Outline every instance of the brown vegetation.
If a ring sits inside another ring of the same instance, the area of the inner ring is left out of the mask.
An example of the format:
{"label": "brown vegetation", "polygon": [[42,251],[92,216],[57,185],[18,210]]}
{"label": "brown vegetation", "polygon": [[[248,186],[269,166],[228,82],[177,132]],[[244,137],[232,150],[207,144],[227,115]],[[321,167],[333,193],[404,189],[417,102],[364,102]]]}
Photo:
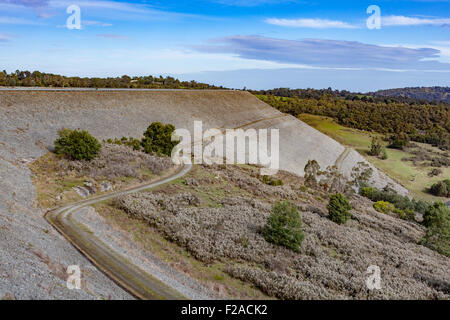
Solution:
{"label": "brown vegetation", "polygon": [[41,206],[46,207],[53,207],[59,204],[78,200],[79,196],[72,188],[81,186],[84,187],[86,183],[93,186],[88,187],[96,191],[102,191],[102,184],[106,183],[111,185],[114,189],[118,189],[144,181],[149,180],[156,175],[160,175],[164,171],[174,166],[170,158],[147,154],[124,145],[104,144],[99,155],[96,159],[90,161],[78,160],[71,160],[59,155],[50,153],[31,164],[30,168],[34,175],[34,183],[38,192],[38,201]]}
{"label": "brown vegetation", "polygon": [[[450,266],[449,259],[419,244],[425,233],[425,228],[416,223],[402,220],[392,215],[379,213],[374,210],[370,201],[355,195],[351,199],[352,207],[352,218],[346,225],[338,225],[327,219],[326,206],[327,194],[304,187],[302,179],[283,172],[278,176],[285,182],[283,186],[272,186],[265,184],[258,179],[256,168],[245,166],[213,166],[195,168],[188,178],[159,190],[122,197],[115,201],[116,206],[126,211],[130,216],[142,219],[170,240],[179,244],[204,263],[220,262],[229,266],[224,271],[237,278],[252,283],[268,294],[283,299],[367,298],[384,299],[448,299],[450,292],[448,273]],[[301,212],[305,237],[298,253],[266,242],[261,232],[274,202],[281,199],[287,199],[297,204]],[[382,290],[370,291],[365,284],[368,265],[379,265],[382,273]]]}

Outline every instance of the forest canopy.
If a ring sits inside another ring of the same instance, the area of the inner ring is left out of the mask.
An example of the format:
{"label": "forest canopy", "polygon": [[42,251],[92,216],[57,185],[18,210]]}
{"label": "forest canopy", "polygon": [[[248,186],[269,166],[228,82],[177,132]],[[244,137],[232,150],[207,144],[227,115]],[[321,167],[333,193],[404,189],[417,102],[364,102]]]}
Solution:
{"label": "forest canopy", "polygon": [[330,117],[336,120],[341,125],[357,129],[381,133],[389,136],[403,134],[407,135],[410,140],[427,143],[448,150],[450,149],[450,105],[442,102],[430,102],[402,97],[383,97],[352,93],[347,91],[334,91],[330,89],[321,90],[307,89],[299,89],[293,90],[282,88],[264,91],[254,91],[253,93],[259,98],[282,112],[297,116],[303,113]]}

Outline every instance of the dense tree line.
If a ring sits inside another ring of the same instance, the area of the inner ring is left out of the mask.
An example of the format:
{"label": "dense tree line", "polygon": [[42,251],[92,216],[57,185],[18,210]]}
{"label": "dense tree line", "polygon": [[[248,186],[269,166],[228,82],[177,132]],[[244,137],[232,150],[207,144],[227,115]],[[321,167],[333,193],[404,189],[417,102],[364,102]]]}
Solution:
{"label": "dense tree line", "polygon": [[[339,98],[352,101],[359,100],[365,102],[382,102],[386,103],[399,102],[411,104],[436,104],[445,103],[445,101],[439,101],[439,99],[427,99],[412,95],[390,94],[388,92],[400,92],[404,89],[398,89],[386,90],[368,93],[365,94],[352,92],[345,90],[333,90],[332,88],[324,89],[311,89],[313,88],[303,89],[275,88],[275,89],[255,91],[251,93],[258,94],[271,95],[283,97],[311,98],[315,99],[319,99],[324,96]],[[433,90],[433,88],[440,88],[447,91],[445,92],[450,92],[450,88],[438,87],[434,87],[430,88],[422,88],[425,89]],[[407,91],[413,88],[403,88]],[[387,94],[383,95],[384,91]]]}
{"label": "dense tree line", "polygon": [[13,86],[36,87],[47,87],[102,88],[144,88],[157,89],[161,88],[174,89],[218,89],[223,87],[218,87],[207,84],[194,81],[181,81],[170,76],[164,77],[161,76],[157,77],[150,76],[132,77],[125,75],[121,77],[109,78],[93,78],[69,77],[35,71],[34,72],[18,70],[9,74],[5,71],[0,71],[0,86]]}
{"label": "dense tree line", "polygon": [[432,103],[404,98],[377,97],[351,93],[347,91],[334,91],[330,89],[321,90],[307,89],[290,90],[281,88],[272,90],[253,92],[257,97],[283,112],[296,116],[303,113],[326,116],[336,119],[338,123],[348,127],[382,133],[389,136],[403,134],[407,135],[411,140],[428,143],[446,149],[450,149],[450,105],[445,103]]}
{"label": "dense tree line", "polygon": [[387,96],[402,97],[418,99],[429,101],[442,101],[450,103],[450,87],[413,87],[382,90],[373,93],[371,94],[382,96]]}

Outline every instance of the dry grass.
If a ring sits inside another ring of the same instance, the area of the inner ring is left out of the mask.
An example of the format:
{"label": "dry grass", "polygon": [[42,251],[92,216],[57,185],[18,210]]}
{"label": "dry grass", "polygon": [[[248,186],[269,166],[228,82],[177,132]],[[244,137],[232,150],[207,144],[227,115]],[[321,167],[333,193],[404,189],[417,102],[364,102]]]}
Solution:
{"label": "dry grass", "polygon": [[38,159],[29,166],[33,174],[33,181],[37,191],[37,201],[41,207],[49,208],[55,206],[80,200],[80,196],[73,189],[73,187],[84,186],[86,181],[92,183],[99,193],[101,182],[108,182],[112,184],[114,189],[116,190],[135,185],[152,179],[157,176],[162,174],[174,167],[170,158],[151,155],[135,150],[123,145],[104,144],[100,153],[99,157],[91,161],[77,161],[69,160],[59,155],[53,153],[49,153]]}
{"label": "dry grass", "polygon": [[112,206],[105,203],[95,205],[96,211],[115,227],[130,234],[135,241],[142,245],[142,247],[150,252],[179,271],[197,280],[220,296],[225,298],[230,297],[241,299],[268,299],[269,297],[256,288],[251,284],[234,278],[224,271],[227,267],[222,263],[218,262],[210,264],[205,264],[197,260],[187,251],[173,242],[166,240],[155,228],[151,227],[141,219],[131,217],[123,211],[115,208]]}

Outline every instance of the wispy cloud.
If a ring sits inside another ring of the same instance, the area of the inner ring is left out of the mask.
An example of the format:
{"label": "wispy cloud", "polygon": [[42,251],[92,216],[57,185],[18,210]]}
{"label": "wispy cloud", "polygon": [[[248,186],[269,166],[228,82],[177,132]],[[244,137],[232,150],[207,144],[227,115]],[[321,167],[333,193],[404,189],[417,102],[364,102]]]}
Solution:
{"label": "wispy cloud", "polygon": [[110,39],[114,39],[125,40],[130,38],[128,37],[123,35],[117,34],[101,34],[97,35],[98,37]]}
{"label": "wispy cloud", "polygon": [[8,42],[12,40],[13,38],[13,36],[9,34],[6,34],[0,33],[0,42]]}
{"label": "wispy cloud", "polygon": [[48,0],[49,6],[57,8],[65,8],[70,5],[75,4],[83,8],[87,8],[108,9],[120,11],[124,12],[141,13],[146,13],[152,10],[148,8],[148,6],[140,4],[124,2],[95,0],[91,1],[81,0],[82,1],[64,0]]}
{"label": "wispy cloud", "polygon": [[382,16],[382,26],[420,26],[426,25],[437,26],[450,26],[450,18],[426,18],[414,17],[400,16],[393,15],[389,16]]}
{"label": "wispy cloud", "polygon": [[291,27],[314,28],[318,29],[333,28],[342,28],[346,29],[357,28],[357,26],[352,25],[342,21],[323,19],[287,19],[273,18],[269,18],[264,21],[269,24],[281,26],[286,27]]}
{"label": "wispy cloud", "polygon": [[198,51],[214,53],[230,53],[246,59],[252,59],[313,66],[318,67],[359,68],[409,69],[426,70],[450,70],[450,64],[428,61],[439,57],[440,51],[432,48],[414,48],[373,45],[354,41],[324,40],[320,39],[290,40],[279,39],[256,36],[231,36],[210,41],[206,44],[192,47]]}
{"label": "wispy cloud", "polygon": [[104,0],[79,0],[75,1],[71,0],[49,0],[48,3],[50,7],[58,9],[66,8],[70,5],[75,4],[84,9],[90,9],[98,11],[105,15],[110,13],[115,15],[109,17],[112,19],[118,16],[124,17],[127,19],[132,20],[138,17],[141,19],[164,20],[171,20],[185,18],[200,18],[200,15],[192,14],[187,14],[178,12],[158,10],[153,7],[146,2],[144,3],[124,2]]}
{"label": "wispy cloud", "polygon": [[48,18],[53,16],[54,14],[53,9],[52,11],[49,7],[49,1],[47,0],[0,0],[0,4],[5,4],[10,6],[13,7],[21,8],[26,7],[33,8],[37,15],[41,18]]}
{"label": "wispy cloud", "polygon": [[214,0],[214,2],[229,6],[250,7],[254,7],[264,5],[272,4],[293,3],[297,3],[302,2],[304,1],[296,0]]}
{"label": "wispy cloud", "polygon": [[114,24],[102,22],[101,21],[87,20],[83,20],[83,24],[88,26],[92,26],[109,27],[113,25]]}
{"label": "wispy cloud", "polygon": [[21,18],[4,16],[0,16],[0,24],[22,25],[36,25],[40,23],[38,22]]}
{"label": "wispy cloud", "polygon": [[39,7],[44,7],[48,5],[48,0],[0,0],[0,3],[4,3],[11,4],[19,5],[36,8]]}

